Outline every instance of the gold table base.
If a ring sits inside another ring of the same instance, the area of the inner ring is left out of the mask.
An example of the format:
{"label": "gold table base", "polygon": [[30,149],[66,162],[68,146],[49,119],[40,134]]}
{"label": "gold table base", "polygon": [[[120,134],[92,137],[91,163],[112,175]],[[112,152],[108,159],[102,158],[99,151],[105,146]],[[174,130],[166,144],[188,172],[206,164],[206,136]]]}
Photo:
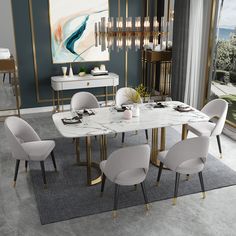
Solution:
{"label": "gold table base", "polygon": [[[166,129],[167,128],[163,127],[161,129],[161,134],[160,149],[158,149],[158,128],[153,128],[152,131],[152,135],[151,152],[151,159],[150,157],[151,162],[154,166],[159,167],[160,165],[160,160],[158,160],[158,155],[159,151],[163,151],[165,150],[166,140]],[[182,126],[182,140],[186,139],[187,137],[187,126],[188,125],[184,124]],[[169,169],[164,166],[163,168],[165,169]]]}
{"label": "gold table base", "polygon": [[[87,168],[87,185],[90,186],[95,185],[101,182],[102,180],[102,174],[98,163],[92,161],[92,152],[91,137],[89,136],[87,137],[86,138],[86,162],[82,162],[80,159],[80,142],[79,138],[76,138],[76,151],[77,165],[82,166],[86,166]],[[101,161],[107,159],[107,140],[106,135],[101,135],[100,138],[100,157]],[[92,168],[95,168],[98,172],[99,173],[98,176],[94,179],[92,179]]]}

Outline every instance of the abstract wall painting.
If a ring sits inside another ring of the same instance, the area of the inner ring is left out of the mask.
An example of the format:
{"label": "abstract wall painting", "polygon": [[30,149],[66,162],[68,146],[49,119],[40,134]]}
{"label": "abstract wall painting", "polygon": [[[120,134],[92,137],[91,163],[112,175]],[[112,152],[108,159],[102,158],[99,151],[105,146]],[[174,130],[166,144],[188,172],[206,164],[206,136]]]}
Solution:
{"label": "abstract wall painting", "polygon": [[95,22],[101,21],[101,17],[106,17],[107,19],[109,13],[108,0],[49,0],[49,9],[51,36],[51,44],[53,63],[66,63],[77,62],[100,61],[105,61],[109,60],[109,54],[108,50],[101,51],[100,47],[95,47],[95,37],[94,33],[95,27],[94,28]]}

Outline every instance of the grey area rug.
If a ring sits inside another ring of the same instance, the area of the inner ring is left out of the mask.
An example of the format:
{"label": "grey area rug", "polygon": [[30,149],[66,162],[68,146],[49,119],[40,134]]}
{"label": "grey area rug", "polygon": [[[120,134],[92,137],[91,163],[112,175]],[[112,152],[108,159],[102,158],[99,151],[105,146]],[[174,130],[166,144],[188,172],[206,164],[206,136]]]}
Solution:
{"label": "grey area rug", "polygon": [[[48,189],[43,188],[41,172],[39,163],[30,163],[30,171],[32,182],[41,222],[43,224],[47,224],[51,223],[103,212],[112,210],[113,206],[114,185],[107,180],[103,197],[100,197],[100,184],[88,187],[86,184],[86,168],[77,166],[76,161],[75,148],[71,139],[58,138],[56,141],[55,155],[58,168],[58,173],[54,172],[52,163],[49,157],[45,164]],[[206,190],[210,190],[236,184],[236,173],[228,167],[215,158],[209,155],[206,166],[203,172],[204,181]],[[146,186],[148,198],[150,202],[173,198],[175,177],[175,173],[167,170],[163,170],[160,186],[156,188],[156,181],[158,168],[151,165],[146,180]],[[132,185],[131,187],[121,187],[119,199],[119,208],[124,208],[137,205],[144,204],[143,196],[139,185],[136,192]],[[183,175],[180,181],[179,192],[179,196],[197,193],[201,191],[198,175],[193,175],[188,182]],[[126,134],[126,144],[131,145],[145,143],[145,136],[144,131],[139,131],[138,136],[133,133]],[[121,147],[121,137],[119,134],[115,139],[112,135],[108,137],[108,154]],[[169,128],[167,131],[167,147],[171,146],[179,140],[180,136],[174,129]],[[93,139],[93,160],[99,160],[99,142]],[[85,160],[85,143],[81,142],[81,155]],[[94,170],[94,177],[98,173]]]}

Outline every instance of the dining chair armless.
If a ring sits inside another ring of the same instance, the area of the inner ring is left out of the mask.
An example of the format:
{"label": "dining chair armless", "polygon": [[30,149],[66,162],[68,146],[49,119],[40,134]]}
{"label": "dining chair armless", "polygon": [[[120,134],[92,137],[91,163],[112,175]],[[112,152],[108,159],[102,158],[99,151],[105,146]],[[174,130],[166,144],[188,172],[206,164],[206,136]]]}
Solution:
{"label": "dining chair armless", "polygon": [[206,160],[208,154],[209,144],[209,137],[203,136],[199,137],[188,139],[181,141],[176,144],[168,151],[163,151],[158,154],[158,158],[160,161],[160,165],[157,178],[157,185],[159,184],[163,167],[164,166],[173,171],[176,172],[175,186],[173,203],[175,206],[177,197],[179,184],[180,174],[193,174],[198,173],[200,181],[203,194],[203,198],[205,198],[205,191],[203,179],[202,175],[202,171],[204,168]]}
{"label": "dining chair armless", "polygon": [[99,108],[99,104],[97,98],[92,94],[88,92],[78,92],[72,96],[71,103],[70,105],[72,110],[77,110],[88,109]]}
{"label": "dining chair armless", "polygon": [[46,188],[47,183],[46,179],[44,162],[50,153],[52,159],[55,170],[57,171],[56,163],[54,157],[53,150],[55,146],[55,142],[52,140],[41,140],[37,133],[35,131],[27,122],[22,119],[18,117],[8,117],[4,123],[5,130],[9,145],[11,149],[12,156],[16,161],[14,180],[13,186],[15,187],[17,178],[20,161],[24,160],[25,164],[26,172],[27,170],[27,166],[29,161],[38,161],[40,162],[43,179],[43,182]]}
{"label": "dining chair armless", "polygon": [[[220,154],[220,158],[222,158],[222,150],[220,138],[220,134],[221,134],[224,127],[228,109],[228,104],[225,100],[221,99],[214,99],[208,103],[203,107],[201,111],[206,114],[210,118],[210,121],[190,124],[187,126],[187,130],[192,132],[193,133],[198,136],[206,136],[210,137],[212,136],[216,136],[219,150]],[[214,119],[212,118],[216,118],[216,123],[212,122],[211,119]]]}
{"label": "dining chair armless", "polygon": [[[142,100],[140,96],[135,89],[128,87],[122,87],[124,88],[120,88],[117,92],[115,98],[116,106],[118,107],[122,107],[120,106],[134,103],[133,99],[136,99],[137,101],[137,103],[142,103]],[[122,144],[124,144],[125,137],[125,133],[123,131],[122,136]],[[148,130],[145,130],[146,141],[147,140],[148,142]]]}
{"label": "dining chair armless", "polygon": [[113,213],[113,217],[116,217],[116,213],[118,205],[119,186],[130,186],[134,185],[141,184],[142,190],[144,197],[145,203],[148,210],[148,200],[145,188],[144,181],[148,172],[150,159],[150,149],[149,145],[145,144],[145,145],[132,146],[119,149],[115,151],[110,155],[108,159],[101,162],[100,166],[102,173],[102,178],[101,193],[103,193],[105,185],[106,178],[108,178],[111,182],[115,183],[115,191]]}

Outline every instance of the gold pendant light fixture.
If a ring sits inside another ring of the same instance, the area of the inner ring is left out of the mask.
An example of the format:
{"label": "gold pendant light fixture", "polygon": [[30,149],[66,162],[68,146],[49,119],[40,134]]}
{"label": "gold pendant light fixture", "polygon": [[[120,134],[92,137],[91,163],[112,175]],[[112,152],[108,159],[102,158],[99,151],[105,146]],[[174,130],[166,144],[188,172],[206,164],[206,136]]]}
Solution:
{"label": "gold pendant light fixture", "polygon": [[114,17],[107,17],[109,18],[102,17],[100,21],[95,23],[95,43],[96,47],[101,47],[101,52],[106,50],[110,51],[115,49],[115,47],[118,52],[124,49],[127,51],[133,48],[137,51],[140,49],[150,49],[156,51],[161,51],[171,49],[172,47],[173,24],[174,16],[173,10],[170,10],[168,6],[167,17],[161,17],[161,22],[159,22],[157,16],[151,17],[150,16],[142,17],[141,16],[133,17],[128,16],[124,18],[122,16]]}

